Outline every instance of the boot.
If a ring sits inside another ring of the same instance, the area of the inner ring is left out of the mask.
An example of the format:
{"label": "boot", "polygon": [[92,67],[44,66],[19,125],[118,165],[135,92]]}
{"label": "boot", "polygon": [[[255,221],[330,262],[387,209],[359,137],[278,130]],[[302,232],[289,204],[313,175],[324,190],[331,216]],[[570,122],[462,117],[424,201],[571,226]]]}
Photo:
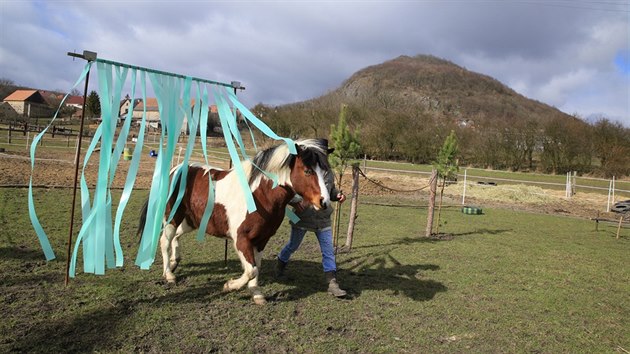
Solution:
{"label": "boot", "polygon": [[336,273],[335,271],[331,271],[329,272],[325,272],[326,280],[328,284],[328,293],[336,297],[343,297],[347,295],[346,291],[340,288],[338,283],[336,279]]}
{"label": "boot", "polygon": [[281,261],[278,257],[277,260],[275,271],[275,274],[276,278],[279,278],[284,276],[285,274],[285,270],[287,266],[288,263],[286,262]]}

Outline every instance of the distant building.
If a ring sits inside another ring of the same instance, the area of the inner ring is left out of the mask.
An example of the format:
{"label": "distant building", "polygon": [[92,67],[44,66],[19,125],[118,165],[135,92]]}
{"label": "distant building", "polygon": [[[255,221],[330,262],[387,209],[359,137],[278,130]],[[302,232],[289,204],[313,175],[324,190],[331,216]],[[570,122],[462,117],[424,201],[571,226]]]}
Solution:
{"label": "distant building", "polygon": [[38,90],[16,90],[2,101],[8,103],[17,114],[17,115],[29,118],[34,118],[51,117],[53,113],[52,109]]}
{"label": "distant building", "polygon": [[0,102],[0,118],[6,119],[10,119],[12,120],[17,118],[18,114],[15,110],[9,103],[5,102]]}
{"label": "distant building", "polygon": [[146,105],[146,118],[147,122],[156,124],[155,127],[156,127],[160,120],[160,115],[158,103],[156,98],[147,98],[145,102],[140,99],[138,103],[133,108],[132,119],[137,120],[142,119],[144,110]]}
{"label": "distant building", "polygon": [[67,106],[72,107],[79,109],[82,109],[83,107],[83,96],[68,96],[64,104]]}
{"label": "distant building", "polygon": [[[121,100],[119,108],[119,117],[124,120],[127,116],[130,109],[133,111],[133,110],[138,104],[142,102],[142,99],[135,99],[133,103],[128,94],[123,100]],[[132,120],[134,116],[132,112]]]}
{"label": "distant building", "polygon": [[[146,102],[144,102],[140,99],[136,100],[137,101],[133,108],[132,119],[141,121],[146,104],[146,119],[147,123],[150,127],[157,128],[161,126],[160,117],[159,106],[156,98],[146,98]],[[210,105],[208,111],[209,121],[209,125],[214,123],[212,117],[218,114],[217,105]],[[185,115],[182,125],[182,133],[188,134],[188,125],[187,118]],[[194,111],[195,101],[194,98],[191,102],[191,110]]]}

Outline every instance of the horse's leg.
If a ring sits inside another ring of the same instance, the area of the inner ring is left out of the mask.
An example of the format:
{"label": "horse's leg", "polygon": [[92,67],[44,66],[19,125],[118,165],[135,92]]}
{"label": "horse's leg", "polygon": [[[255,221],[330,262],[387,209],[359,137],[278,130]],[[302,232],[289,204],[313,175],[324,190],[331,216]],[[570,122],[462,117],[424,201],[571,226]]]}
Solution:
{"label": "horse's leg", "polygon": [[169,223],[164,228],[160,241],[161,249],[163,260],[163,275],[168,282],[173,284],[175,281],[175,276],[172,272],[169,261],[170,257],[171,249],[171,242],[176,233],[176,229],[175,226]]}
{"label": "horse's leg", "polygon": [[262,252],[260,252],[254,247],[254,255],[256,266],[258,271],[255,277],[248,281],[248,287],[255,303],[261,305],[266,303],[265,297],[262,292],[258,286],[258,276],[260,275],[261,267],[262,256]]}
{"label": "horse's leg", "polygon": [[189,226],[185,219],[178,227],[173,238],[171,242],[170,263],[170,268],[171,272],[175,271],[181,259],[180,255],[179,242],[179,238],[184,234],[194,230],[194,229]]}
{"label": "horse's leg", "polygon": [[256,263],[254,255],[254,249],[250,241],[243,235],[238,235],[237,239],[234,243],[237,255],[239,256],[243,270],[241,277],[227,281],[224,286],[224,291],[229,291],[241,289],[244,286],[252,279],[258,276],[258,268],[256,267]]}

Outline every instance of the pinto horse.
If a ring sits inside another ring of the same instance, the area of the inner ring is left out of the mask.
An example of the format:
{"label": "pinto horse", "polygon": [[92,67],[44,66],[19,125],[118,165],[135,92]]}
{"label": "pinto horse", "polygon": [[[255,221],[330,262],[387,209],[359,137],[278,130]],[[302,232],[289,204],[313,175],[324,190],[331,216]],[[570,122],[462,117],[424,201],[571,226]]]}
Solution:
{"label": "pinto horse", "polygon": [[[247,284],[255,303],[263,305],[266,301],[257,285],[261,267],[262,253],[270,237],[276,233],[285,215],[285,208],[296,193],[300,195],[316,209],[326,209],[330,203],[330,196],[324,182],[324,172],[329,168],[325,148],[320,145],[316,139],[296,141],[297,155],[290,154],[287,144],[278,145],[260,152],[250,161],[242,162],[257,209],[253,213],[248,213],[244,194],[234,169],[226,170],[198,164],[190,164],[183,197],[171,221],[163,226],[163,232],[160,239],[160,245],[163,261],[163,275],[168,282],[174,283],[176,278],[173,272],[180,261],[178,240],[181,235],[199,228],[207,202],[209,185],[208,172],[214,181],[215,197],[213,210],[205,232],[210,235],[231,239],[242,265],[243,273],[241,277],[227,281],[223,287],[224,291],[238,290]],[[170,215],[176,200],[175,192],[167,202],[164,221]],[[141,234],[146,220],[146,203],[142,213],[138,233]],[[273,181],[259,169],[275,174],[278,178],[277,187],[273,188]],[[179,190],[179,183],[175,183],[175,190]]]}

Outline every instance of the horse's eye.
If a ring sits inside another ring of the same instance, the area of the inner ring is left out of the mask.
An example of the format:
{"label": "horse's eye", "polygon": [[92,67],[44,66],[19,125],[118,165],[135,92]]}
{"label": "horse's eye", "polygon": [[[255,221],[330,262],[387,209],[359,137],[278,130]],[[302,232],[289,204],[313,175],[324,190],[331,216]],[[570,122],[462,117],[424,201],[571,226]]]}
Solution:
{"label": "horse's eye", "polygon": [[314,171],[311,169],[305,169],[304,173],[305,173],[306,176],[310,176],[314,174]]}

